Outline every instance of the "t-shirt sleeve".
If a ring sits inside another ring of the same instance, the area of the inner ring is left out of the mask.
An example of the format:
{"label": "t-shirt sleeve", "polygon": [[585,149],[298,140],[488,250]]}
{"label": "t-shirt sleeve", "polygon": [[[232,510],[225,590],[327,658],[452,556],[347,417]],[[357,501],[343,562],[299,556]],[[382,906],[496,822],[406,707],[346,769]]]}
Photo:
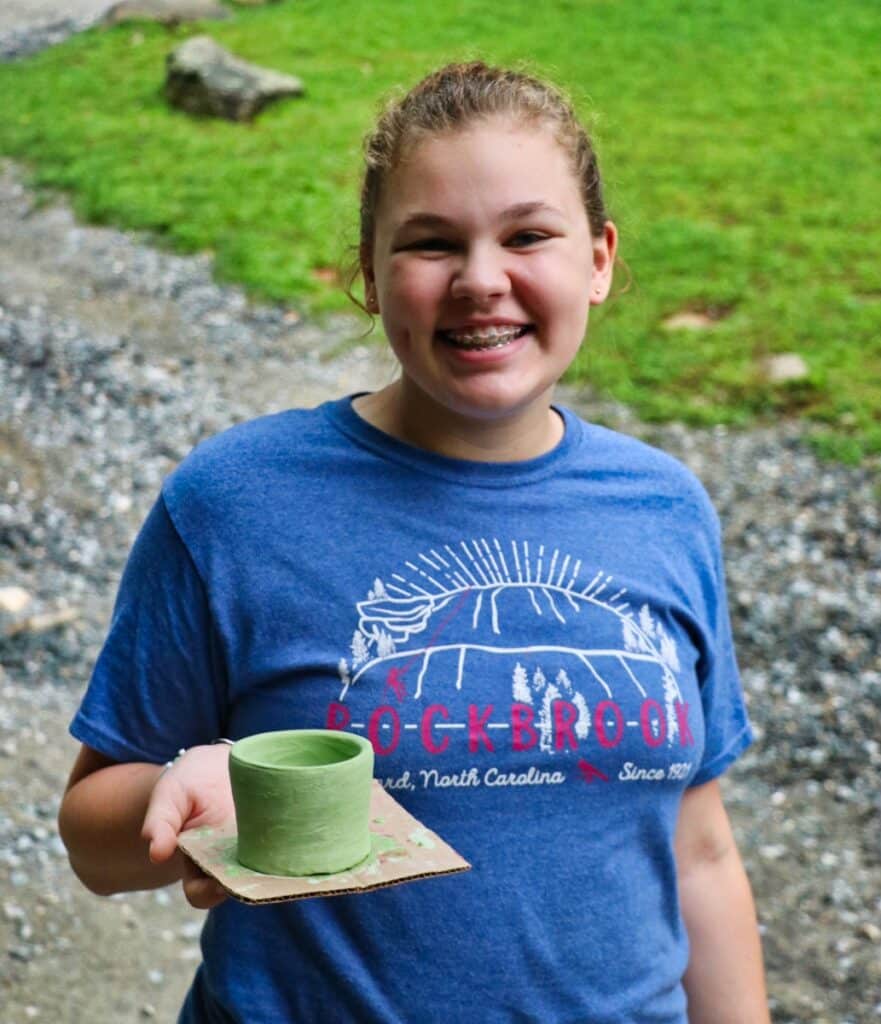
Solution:
{"label": "t-shirt sleeve", "polygon": [[223,734],[226,680],[222,650],[213,622],[207,593],[192,558],[170,517],[162,496],[150,512],[136,540],[123,573],[108,634],[92,674],[86,694],[69,728],[75,738],[116,761],[164,762],[180,748],[208,742]]}
{"label": "t-shirt sleeve", "polygon": [[747,713],[734,647],[727,599],[720,530],[715,512],[711,510],[711,535],[712,551],[706,584],[705,608],[707,617],[707,630],[705,646],[698,664],[698,672],[705,731],[705,744],[703,758],[689,786],[701,785],[720,776],[752,742],[754,737]]}

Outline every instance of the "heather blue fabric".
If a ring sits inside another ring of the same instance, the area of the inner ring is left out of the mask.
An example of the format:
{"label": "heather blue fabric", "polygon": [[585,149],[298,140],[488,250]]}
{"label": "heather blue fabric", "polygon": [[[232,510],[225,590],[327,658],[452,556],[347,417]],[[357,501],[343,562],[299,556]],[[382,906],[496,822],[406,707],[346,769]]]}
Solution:
{"label": "heather blue fabric", "polygon": [[108,637],[71,732],[112,759],[163,762],[182,746],[280,728],[344,727],[372,738],[377,775],[401,803],[472,862],[470,873],[415,882],[367,894],[251,908],[230,900],[209,914],[202,941],[204,960],[181,1017],[185,1022],[328,1022],[686,1024],[683,974],[689,951],[678,904],[672,838],[683,789],[717,777],[751,741],[730,635],[717,519],[701,486],[679,462],[645,445],[562,412],[566,436],[550,454],[518,464],[483,464],[451,460],[401,444],[362,422],[346,398],[311,411],[290,411],[236,427],[199,446],[166,481],[126,566]]}

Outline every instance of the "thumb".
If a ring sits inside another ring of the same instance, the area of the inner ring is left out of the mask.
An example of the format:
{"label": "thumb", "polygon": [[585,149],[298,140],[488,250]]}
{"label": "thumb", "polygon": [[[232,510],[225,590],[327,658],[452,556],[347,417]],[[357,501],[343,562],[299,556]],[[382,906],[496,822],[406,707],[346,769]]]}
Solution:
{"label": "thumb", "polygon": [[141,832],[142,838],[149,843],[149,858],[154,863],[161,863],[170,859],[176,850],[177,838],[190,812],[189,801],[183,789],[167,774],[160,777],[153,788]]}

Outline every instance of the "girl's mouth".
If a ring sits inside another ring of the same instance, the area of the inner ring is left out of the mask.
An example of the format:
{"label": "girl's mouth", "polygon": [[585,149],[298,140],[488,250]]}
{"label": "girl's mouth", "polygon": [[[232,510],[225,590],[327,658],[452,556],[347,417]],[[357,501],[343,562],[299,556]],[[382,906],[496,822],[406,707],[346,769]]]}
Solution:
{"label": "girl's mouth", "polygon": [[477,327],[446,330],[441,330],[437,332],[440,339],[446,343],[456,348],[467,351],[482,351],[501,348],[522,337],[530,330],[532,325],[503,325],[477,328]]}

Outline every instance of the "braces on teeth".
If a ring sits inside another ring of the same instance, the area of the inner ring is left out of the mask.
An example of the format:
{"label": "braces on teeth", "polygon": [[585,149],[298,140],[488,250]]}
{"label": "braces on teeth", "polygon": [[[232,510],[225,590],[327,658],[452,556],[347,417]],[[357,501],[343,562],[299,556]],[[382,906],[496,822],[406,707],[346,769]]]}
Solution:
{"label": "braces on teeth", "polygon": [[502,347],[521,335],[525,331],[525,327],[509,327],[499,328],[491,327],[483,331],[470,333],[459,333],[450,331],[444,332],[449,339],[461,347],[475,349],[489,349]]}

